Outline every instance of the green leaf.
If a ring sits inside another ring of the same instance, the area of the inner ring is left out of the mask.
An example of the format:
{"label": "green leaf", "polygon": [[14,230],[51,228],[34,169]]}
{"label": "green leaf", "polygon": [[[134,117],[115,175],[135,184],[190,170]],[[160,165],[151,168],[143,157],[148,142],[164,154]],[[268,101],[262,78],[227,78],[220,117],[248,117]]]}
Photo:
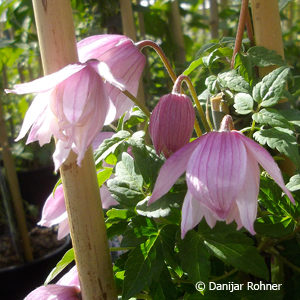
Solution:
{"label": "green leaf", "polygon": [[288,3],[294,1],[292,0],[280,0],[279,3],[279,9],[280,11],[284,9]]}
{"label": "green leaf", "polygon": [[105,181],[109,179],[112,173],[113,168],[106,168],[97,173],[98,186],[101,187]]}
{"label": "green leaf", "polygon": [[204,246],[203,241],[198,234],[194,231],[190,231],[186,234],[185,239],[180,241],[178,245],[179,249],[179,254],[181,262],[182,269],[187,273],[189,279],[195,283],[201,280],[202,281],[206,282],[210,273],[210,261],[209,259],[210,255],[207,251],[206,247]]}
{"label": "green leaf", "polygon": [[275,109],[271,108],[265,108],[267,109],[263,109],[258,112],[253,114],[252,118],[254,121],[263,125],[268,125],[274,127],[291,128],[292,126],[286,118],[280,114],[280,112]]}
{"label": "green leaf", "polygon": [[300,174],[295,174],[297,175],[292,176],[286,186],[291,192],[294,192],[300,190]]}
{"label": "green leaf", "polygon": [[239,243],[233,243],[224,239],[213,239],[213,235],[209,239],[205,239],[204,244],[210,249],[213,254],[225,263],[229,264],[245,272],[264,279],[268,280],[268,269],[264,261],[263,257],[259,255],[257,248],[253,246],[243,244]]}
{"label": "green leaf", "polygon": [[259,103],[264,107],[269,107],[278,103],[282,96],[285,88],[287,79],[289,72],[289,68],[285,67],[281,67],[276,69],[264,77],[261,82],[257,83],[254,87],[252,96],[255,101]]}
{"label": "green leaf", "polygon": [[187,76],[197,68],[203,64],[203,62],[202,58],[198,58],[198,59],[193,61],[189,66],[183,73],[183,75],[186,75]]}
{"label": "green leaf", "polygon": [[94,153],[96,165],[97,165],[101,164],[102,160],[106,158],[109,154],[114,153],[117,147],[123,143],[129,138],[131,134],[127,131],[119,131],[110,138],[109,139],[105,139],[99,147]]}
{"label": "green leaf", "polygon": [[143,290],[144,286],[145,287],[151,284],[152,278],[154,274],[159,276],[161,270],[156,269],[158,261],[161,265],[161,269],[163,265],[162,257],[160,255],[156,255],[156,243],[158,235],[152,236],[144,243],[143,243],[130,252],[128,259],[125,265],[125,275],[124,282],[123,286],[122,299],[126,300]]}
{"label": "green leaf", "polygon": [[74,252],[73,248],[66,252],[60,261],[55,266],[47,277],[44,283],[46,285],[51,281],[71,263],[74,259]]}
{"label": "green leaf", "polygon": [[123,126],[125,129],[129,129],[137,125],[146,121],[147,120],[147,116],[145,115],[143,111],[139,110],[141,109],[137,107],[134,107],[131,112],[130,115],[129,119],[127,120]]}
{"label": "green leaf", "polygon": [[150,196],[147,197],[143,200],[138,203],[136,207],[137,213],[143,216],[155,218],[166,217],[171,213],[171,210],[178,210],[180,207],[180,203],[181,203],[184,196],[184,194],[180,193],[177,194],[173,193],[171,197],[170,194],[166,195],[160,199],[161,200],[155,202],[148,206],[147,204],[150,197]]}
{"label": "green leaf", "polygon": [[299,110],[293,109],[289,109],[285,110],[280,110],[280,114],[282,114],[290,123],[299,127],[300,127],[300,114]]}
{"label": "green leaf", "polygon": [[212,76],[207,77],[205,81],[205,85],[207,86],[208,91],[212,94],[216,93],[217,92],[216,85],[217,81],[217,77],[214,75],[210,75]]}
{"label": "green leaf", "polygon": [[237,113],[242,115],[251,113],[253,109],[253,100],[251,96],[251,95],[244,93],[239,93],[235,95],[234,100],[234,107]]}
{"label": "green leaf", "polygon": [[249,93],[250,89],[250,85],[249,84],[243,77],[238,74],[236,70],[232,70],[227,72],[219,74],[217,78],[218,83],[219,83],[222,88],[226,88],[234,92],[236,92]]}
{"label": "green leaf", "polygon": [[116,200],[121,203],[127,207],[129,207],[136,204],[136,203],[144,198],[144,195],[142,191],[143,185],[143,177],[136,172],[134,165],[134,160],[128,153],[124,152],[122,154],[122,160],[117,163],[116,167],[115,178],[107,181],[107,185],[110,191]]}
{"label": "green leaf", "polygon": [[234,68],[239,70],[239,74],[243,76],[243,77],[247,82],[251,84],[252,83],[253,73],[253,67],[250,58],[246,55],[241,54],[243,53],[237,53],[235,57]]}
{"label": "green leaf", "polygon": [[247,51],[248,56],[249,55],[253,65],[260,67],[264,67],[272,65],[282,65],[285,63],[284,62],[281,55],[279,55],[276,51],[267,49],[263,47],[259,46],[254,46]]}
{"label": "green leaf", "polygon": [[288,129],[279,127],[275,127],[270,129],[263,129],[259,131],[255,132],[253,136],[257,142],[258,142],[262,145],[268,145],[270,148],[278,150],[280,153],[284,154],[288,157],[299,167],[300,161],[298,149],[297,140],[292,131]]}

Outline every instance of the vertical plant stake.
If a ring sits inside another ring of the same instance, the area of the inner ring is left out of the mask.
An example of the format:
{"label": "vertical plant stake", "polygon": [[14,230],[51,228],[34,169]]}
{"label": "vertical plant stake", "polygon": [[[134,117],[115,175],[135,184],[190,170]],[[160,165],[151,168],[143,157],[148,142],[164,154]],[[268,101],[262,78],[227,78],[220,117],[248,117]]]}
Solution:
{"label": "vertical plant stake", "polygon": [[[60,168],[69,219],[72,240],[81,287],[82,297],[84,300],[101,299],[117,299],[114,284],[111,261],[106,234],[106,231],[97,181],[95,167],[91,148],[86,153],[79,168],[76,162],[77,155],[72,152]],[[33,4],[44,71],[45,75],[55,72],[68,64],[75,63],[78,61],[70,1],[66,0],[57,0],[47,1],[33,0]]]}

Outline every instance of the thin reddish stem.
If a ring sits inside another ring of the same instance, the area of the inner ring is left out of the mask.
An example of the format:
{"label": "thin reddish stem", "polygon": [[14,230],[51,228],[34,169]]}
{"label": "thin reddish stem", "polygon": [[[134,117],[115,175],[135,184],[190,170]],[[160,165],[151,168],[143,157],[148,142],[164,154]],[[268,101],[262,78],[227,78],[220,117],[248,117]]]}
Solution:
{"label": "thin reddish stem", "polygon": [[241,47],[243,34],[245,28],[247,12],[248,10],[248,0],[242,0],[242,2],[239,20],[238,29],[237,31],[235,45],[232,58],[231,64],[231,68],[235,67],[234,66],[235,55],[239,52]]}

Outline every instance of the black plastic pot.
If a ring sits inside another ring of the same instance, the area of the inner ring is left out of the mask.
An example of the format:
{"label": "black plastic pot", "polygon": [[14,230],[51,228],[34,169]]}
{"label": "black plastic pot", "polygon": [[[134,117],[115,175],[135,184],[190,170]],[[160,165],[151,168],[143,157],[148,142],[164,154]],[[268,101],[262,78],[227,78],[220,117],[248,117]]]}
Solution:
{"label": "black plastic pot", "polygon": [[69,237],[64,244],[55,250],[49,253],[43,257],[22,265],[9,267],[0,269],[0,300],[20,300],[24,299],[26,295],[39,286],[43,285],[43,284],[49,273],[53,269],[57,263],[68,249],[71,248],[71,242]]}

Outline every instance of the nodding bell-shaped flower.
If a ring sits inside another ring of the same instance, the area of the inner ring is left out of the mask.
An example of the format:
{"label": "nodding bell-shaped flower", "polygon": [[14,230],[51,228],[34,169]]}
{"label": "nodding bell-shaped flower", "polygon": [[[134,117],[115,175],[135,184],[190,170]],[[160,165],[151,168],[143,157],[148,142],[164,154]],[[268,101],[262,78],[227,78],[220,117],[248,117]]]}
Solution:
{"label": "nodding bell-shaped flower", "polygon": [[50,284],[45,286],[41,286],[37,288],[27,295],[24,300],[55,300],[53,299],[60,300],[77,300],[81,299],[80,291],[80,287],[77,269],[76,265],[66,274],[55,284]]}
{"label": "nodding bell-shaped flower", "polygon": [[195,119],[195,113],[190,98],[184,94],[174,93],[173,93],[162,96],[155,107],[150,118],[149,130],[153,143],[155,149],[158,154],[162,152],[165,156],[167,158],[173,153],[188,143],[193,131]]}
{"label": "nodding bell-shaped flower", "polygon": [[69,65],[59,71],[27,83],[15,85],[13,90],[5,90],[8,92],[19,94],[33,93],[37,94],[27,112],[19,135],[16,140],[21,140],[30,129],[27,144],[38,140],[41,146],[50,142],[52,135],[57,139],[56,149],[53,157],[56,170],[65,161],[71,149],[78,155],[77,160],[79,166],[88,147],[90,146],[95,137],[101,130],[104,124],[108,124],[115,119],[116,107],[108,96],[105,86],[104,80],[121,90],[124,90],[124,86],[115,80],[108,67],[105,63],[94,60],[87,61],[89,62]]}
{"label": "nodding bell-shaped flower", "polygon": [[[106,34],[102,35],[97,35],[86,38],[80,41],[77,45],[79,60],[83,63],[91,59],[96,59],[107,64],[116,80],[124,85],[125,89],[127,90],[136,97],[141,76],[145,65],[146,59],[145,57],[135,45],[131,39],[123,35]],[[105,85],[106,89],[116,108],[116,112],[115,119],[117,119],[134,106],[133,102],[122,93],[119,89],[107,82]]]}
{"label": "nodding bell-shaped flower", "polygon": [[[65,200],[63,190],[63,185],[59,185],[55,190],[55,192],[50,194],[45,203],[42,212],[42,217],[38,224],[38,225],[48,227],[54,226],[54,225],[58,224],[58,233],[57,238],[62,239],[70,233],[70,229],[68,221],[68,217],[65,204]],[[103,209],[107,209],[112,206],[119,204],[111,195],[107,187],[103,184],[100,189],[101,200]]]}
{"label": "nodding bell-shaped flower", "polygon": [[154,202],[167,193],[179,177],[186,171],[186,178],[188,189],[182,209],[181,235],[183,239],[186,232],[196,226],[204,216],[210,228],[215,226],[217,220],[222,220],[229,223],[235,220],[239,230],[243,225],[251,234],[255,234],[253,225],[256,218],[260,176],[259,164],[263,167],[266,171],[282,189],[294,204],[293,197],[286,187],[279,169],[272,157],[264,148],[238,131],[232,130],[233,124],[230,116],[225,116],[219,132],[209,132],[183,147],[166,160],[159,173],[149,204]]}

